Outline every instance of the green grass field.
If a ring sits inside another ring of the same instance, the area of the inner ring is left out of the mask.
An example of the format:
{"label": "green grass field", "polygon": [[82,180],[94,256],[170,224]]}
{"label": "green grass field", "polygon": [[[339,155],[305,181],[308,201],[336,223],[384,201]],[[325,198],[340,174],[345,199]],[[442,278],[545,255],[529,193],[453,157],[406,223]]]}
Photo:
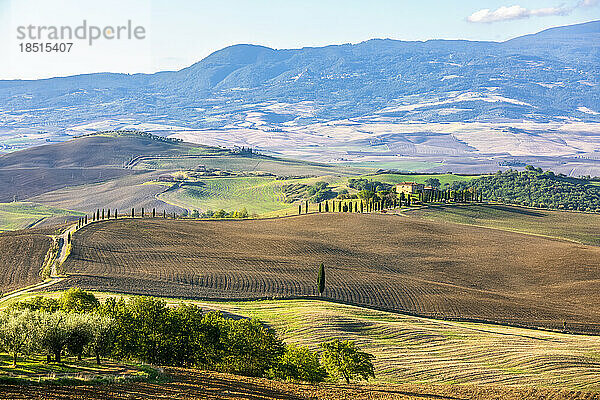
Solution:
{"label": "green grass field", "polygon": [[455,181],[469,181],[477,178],[480,176],[467,176],[451,174],[377,174],[369,175],[362,177],[363,178],[390,184],[396,184],[408,181],[409,182],[425,183],[428,178],[435,178],[439,179],[442,186],[447,183],[450,184]]}
{"label": "green grass field", "polygon": [[168,191],[158,197],[167,202],[191,209],[206,210],[239,210],[246,208],[250,214],[260,214],[291,207],[289,203],[284,203],[285,197],[281,189],[281,181],[276,181],[272,178],[252,177],[242,177],[238,178],[207,178],[196,184],[186,184],[180,188]]}
{"label": "green grass field", "polygon": [[443,207],[430,207],[411,211],[411,215],[418,215],[431,220],[443,221],[480,226],[553,237],[561,238],[591,245],[600,245],[600,236],[597,231],[600,224],[600,215],[587,213],[553,211],[501,205],[475,205],[455,205]]}
{"label": "green grass field", "polygon": [[483,324],[438,321],[318,301],[300,300],[284,301],[266,301],[235,303],[203,303],[204,307],[217,309],[240,315],[259,318],[275,328],[288,343],[295,343],[317,348],[318,343],[334,338],[355,340],[365,349],[375,355],[377,379],[396,382],[425,383],[452,383],[554,386],[600,391],[600,337],[570,335]]}
{"label": "green grass field", "polygon": [[157,197],[163,201],[189,209],[208,210],[216,210],[223,209],[227,211],[240,210],[245,207],[250,214],[256,214],[262,216],[294,215],[297,211],[297,206],[285,201],[286,197],[282,187],[291,183],[311,185],[318,181],[327,181],[333,186],[344,186],[347,180],[340,177],[326,176],[317,178],[307,178],[287,180],[279,180],[269,177],[246,177],[208,178],[202,179],[198,182],[187,183],[178,188],[167,191]]}
{"label": "green grass field", "polygon": [[0,203],[0,231],[24,229],[32,226],[48,218],[54,217],[80,215],[83,214],[72,211],[42,205],[34,203],[24,202],[14,202],[12,203]]}
{"label": "green grass field", "polygon": [[[217,310],[242,316],[258,318],[275,329],[286,342],[305,345],[317,350],[319,343],[335,338],[355,340],[363,349],[375,355],[376,380],[401,383],[480,384],[566,388],[600,392],[600,336],[573,335],[485,324],[441,321],[313,300],[267,300],[250,302],[192,302],[207,310]],[[178,299],[166,299],[168,303],[175,305],[183,301]],[[114,294],[95,293],[101,300]],[[58,296],[50,292],[47,296]]]}

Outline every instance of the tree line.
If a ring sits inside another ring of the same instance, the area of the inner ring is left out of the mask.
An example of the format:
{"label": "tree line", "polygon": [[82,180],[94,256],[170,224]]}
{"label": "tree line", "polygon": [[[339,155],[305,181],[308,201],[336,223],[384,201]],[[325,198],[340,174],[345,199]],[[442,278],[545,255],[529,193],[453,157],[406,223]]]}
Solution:
{"label": "tree line", "polygon": [[451,185],[451,189],[458,190],[478,190],[486,199],[511,204],[515,204],[534,207],[543,208],[600,212],[600,187],[587,179],[573,178],[547,171],[528,165],[524,171],[510,170],[482,177],[466,182],[455,182]]}
{"label": "tree line", "polygon": [[348,382],[352,379],[367,379],[374,377],[373,356],[359,350],[353,342],[336,339],[322,343],[317,351],[284,343],[274,330],[255,319],[230,319],[217,312],[205,312],[197,306],[182,304],[171,308],[162,300],[146,297],[134,297],[129,300],[110,298],[101,303],[91,294],[77,288],[71,288],[57,299],[40,296],[15,303],[0,313],[0,346],[13,357],[14,366],[18,364],[18,357],[45,356],[47,363],[61,363],[65,354],[80,358],[87,356],[94,357],[99,365],[105,357],[120,360],[134,360],[152,364],[199,368],[250,376],[314,382],[343,379]]}

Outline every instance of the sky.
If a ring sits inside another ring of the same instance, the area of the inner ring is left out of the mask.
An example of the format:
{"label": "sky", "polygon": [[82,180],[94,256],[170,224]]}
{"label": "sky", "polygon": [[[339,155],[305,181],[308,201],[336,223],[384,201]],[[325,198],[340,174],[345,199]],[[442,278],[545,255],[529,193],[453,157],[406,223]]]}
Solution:
{"label": "sky", "polygon": [[[36,79],[99,72],[144,73],[181,69],[228,45],[243,43],[259,44],[275,48],[295,48],[359,42],[374,38],[387,38],[404,40],[455,39],[503,41],[518,36],[557,26],[600,20],[600,0],[419,0],[277,0],[117,0],[0,0],[0,73],[0,79]],[[50,52],[27,52],[27,44],[51,45],[73,43],[68,53],[54,46]],[[68,29],[62,35],[50,37],[51,27],[67,27],[73,31],[80,27],[80,38],[67,37]],[[101,37],[90,42],[90,37],[97,34]],[[134,37],[133,31],[137,26],[139,35]],[[115,37],[120,26],[121,38]]]}

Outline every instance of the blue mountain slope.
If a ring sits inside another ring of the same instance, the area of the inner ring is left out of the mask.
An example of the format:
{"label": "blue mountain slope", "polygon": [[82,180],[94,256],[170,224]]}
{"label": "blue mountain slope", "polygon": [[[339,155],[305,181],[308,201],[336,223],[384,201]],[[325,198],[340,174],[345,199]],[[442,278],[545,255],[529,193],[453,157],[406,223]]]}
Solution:
{"label": "blue mountain slope", "polygon": [[[399,121],[445,122],[450,121],[497,121],[516,120],[549,121],[570,118],[586,122],[600,122],[600,110],[600,21],[585,24],[555,28],[502,43],[434,40],[425,42],[408,42],[392,40],[370,40],[359,44],[285,50],[276,50],[261,46],[238,45],[225,48],[182,70],[151,75],[93,74],[33,81],[0,81],[3,128],[54,126],[63,129],[78,123],[100,119],[128,117],[144,122],[172,123],[197,128],[217,128],[243,121],[243,114],[266,102],[289,103],[311,102],[314,112],[283,117],[264,118],[273,126],[295,119],[298,124],[352,117],[385,116]],[[23,110],[27,110],[27,120],[22,119]]]}

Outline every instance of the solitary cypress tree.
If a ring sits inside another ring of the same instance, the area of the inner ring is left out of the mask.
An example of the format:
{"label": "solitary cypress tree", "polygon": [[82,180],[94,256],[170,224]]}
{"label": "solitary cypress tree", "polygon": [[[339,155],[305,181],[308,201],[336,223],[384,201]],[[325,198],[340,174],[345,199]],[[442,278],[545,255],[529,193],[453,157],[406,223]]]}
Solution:
{"label": "solitary cypress tree", "polygon": [[322,262],[319,267],[318,277],[317,282],[318,289],[319,291],[319,295],[322,295],[325,289],[325,270],[324,265]]}
{"label": "solitary cypress tree", "polygon": [[68,234],[67,243],[70,244],[71,242],[71,233],[69,230]]}
{"label": "solitary cypress tree", "polygon": [[300,216],[302,212],[301,209],[301,204],[299,204],[298,209],[298,213]]}
{"label": "solitary cypress tree", "polygon": [[163,210],[163,218],[166,218],[166,210]]}
{"label": "solitary cypress tree", "polygon": [[131,213],[131,217],[134,218],[135,217],[135,213],[134,208],[132,208]]}
{"label": "solitary cypress tree", "polygon": [[156,210],[157,209],[153,208],[152,215],[153,218],[155,218],[156,214]]}

